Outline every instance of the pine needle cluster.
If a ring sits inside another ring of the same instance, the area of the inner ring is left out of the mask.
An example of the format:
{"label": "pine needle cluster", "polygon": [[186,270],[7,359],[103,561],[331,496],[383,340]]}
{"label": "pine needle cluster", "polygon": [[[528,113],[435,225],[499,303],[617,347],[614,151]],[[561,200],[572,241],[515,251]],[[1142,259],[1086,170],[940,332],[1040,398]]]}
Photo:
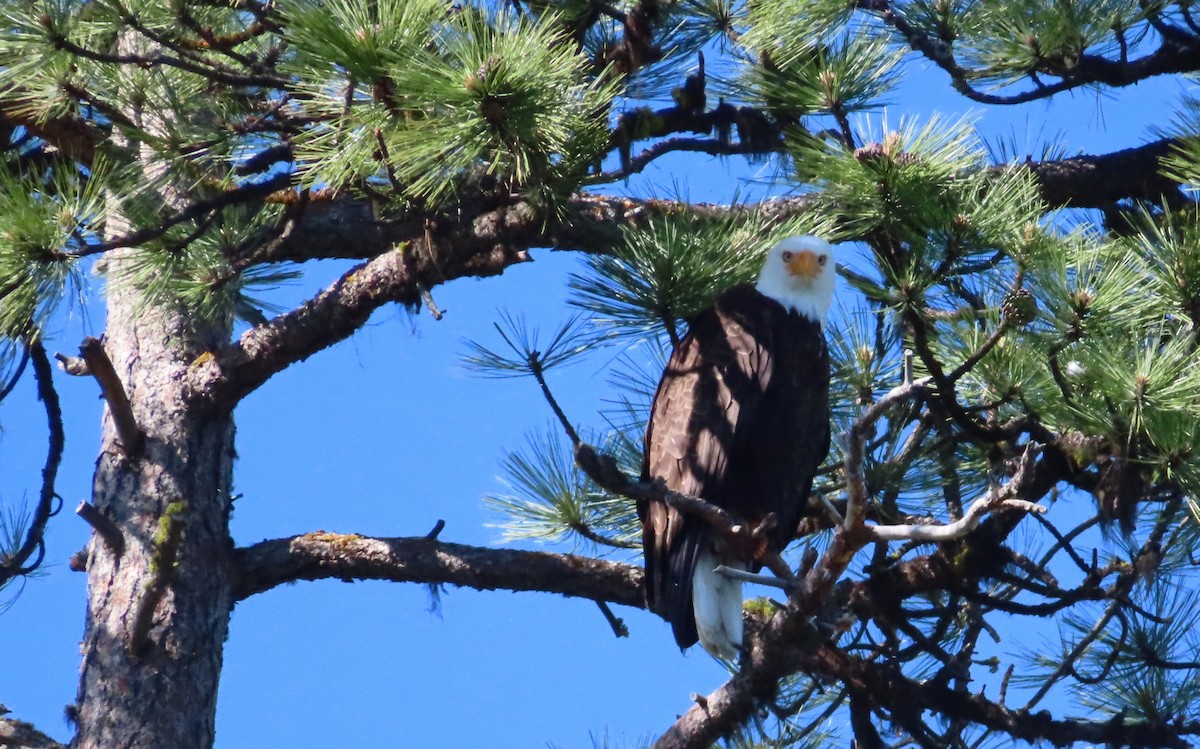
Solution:
{"label": "pine needle cluster", "polygon": [[78,261],[82,238],[91,233],[102,216],[102,194],[94,184],[80,175],[53,175],[47,179],[0,169],[0,338],[27,341],[37,337],[41,328],[62,303],[79,299],[84,291],[84,280]]}
{"label": "pine needle cluster", "polygon": [[784,237],[800,234],[828,233],[833,227],[815,212],[779,223],[747,210],[746,215],[723,221],[706,220],[703,216],[684,213],[657,218],[641,228],[625,230],[622,242],[609,254],[587,256],[585,272],[572,274],[568,283],[574,294],[569,303],[594,315],[599,323],[611,326],[618,335],[637,338],[665,334],[674,342],[683,335],[683,322],[708,306],[718,293],[736,284],[753,282],[767,250]]}
{"label": "pine needle cluster", "polygon": [[588,75],[588,61],[567,43],[553,14],[534,20],[508,13],[492,13],[469,6],[448,12],[442,0],[387,0],[369,4],[341,1],[299,4],[287,14],[296,54],[289,66],[304,79],[305,109],[319,124],[298,141],[297,163],[304,184],[352,188],[372,186],[411,201],[438,201],[453,197],[467,187],[519,192],[536,187],[573,187],[597,158],[607,139],[607,109],[616,89],[611,77]]}

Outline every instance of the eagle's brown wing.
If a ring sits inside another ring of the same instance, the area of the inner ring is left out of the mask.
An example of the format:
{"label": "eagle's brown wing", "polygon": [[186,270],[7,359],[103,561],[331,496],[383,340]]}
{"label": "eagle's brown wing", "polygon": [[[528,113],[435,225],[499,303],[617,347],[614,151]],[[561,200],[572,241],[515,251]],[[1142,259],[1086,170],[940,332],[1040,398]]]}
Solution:
{"label": "eagle's brown wing", "polygon": [[[748,287],[740,287],[721,296],[714,305],[691,321],[688,333],[672,353],[656,393],[647,430],[642,479],[662,479],[670,489],[730,508],[736,504],[729,465],[745,447],[746,425],[753,420],[773,373],[769,325],[756,307],[766,298],[745,298]],[[692,614],[692,573],[701,544],[706,542],[707,526],[698,519],[686,517],[663,503],[653,502],[638,508],[642,517],[648,605],[671,620],[679,647],[688,647],[698,639]]]}

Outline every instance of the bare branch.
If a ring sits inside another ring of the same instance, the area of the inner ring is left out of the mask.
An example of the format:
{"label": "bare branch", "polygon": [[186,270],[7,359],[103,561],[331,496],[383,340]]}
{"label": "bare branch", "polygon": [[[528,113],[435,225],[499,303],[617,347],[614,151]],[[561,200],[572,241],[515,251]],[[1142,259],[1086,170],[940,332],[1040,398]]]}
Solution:
{"label": "bare branch", "polygon": [[991,486],[983,496],[974,501],[961,518],[951,523],[942,525],[876,525],[868,527],[874,539],[880,541],[894,541],[941,542],[960,538],[975,528],[986,514],[1002,508],[1015,509],[1037,514],[1045,513],[1047,509],[1039,504],[1016,498],[1016,494],[1029,480],[1037,451],[1034,446],[1026,447],[1017,472],[1004,486]]}
{"label": "bare branch", "polygon": [[[591,445],[579,441],[574,447],[575,462],[586,475],[607,491],[642,502],[662,502],[679,511],[703,519],[736,548],[758,551],[761,547],[756,529],[735,514],[699,498],[669,490],[662,481],[644,482],[633,481],[619,469],[614,459],[599,452]],[[791,570],[778,554],[767,551],[756,555],[756,559],[778,576],[786,580],[793,577]]]}
{"label": "bare branch", "polygon": [[268,540],[236,551],[235,597],[238,601],[297,580],[339,579],[346,581],[369,579],[399,582],[442,583],[484,590],[541,591],[643,608],[642,570],[636,566],[564,554],[478,547],[444,542],[425,537],[377,538],[358,535],[317,532],[282,539]]}
{"label": "bare branch", "polygon": [[99,384],[126,455],[132,459],[140,455],[144,442],[145,435],[137,423],[124,387],[100,341],[90,336],[85,338],[80,350],[81,356],[86,363],[89,371]]}
{"label": "bare branch", "polygon": [[912,398],[923,397],[930,379],[926,377],[913,381],[907,381],[897,386],[883,396],[859,416],[844,437],[845,449],[844,461],[847,489],[847,505],[843,526],[847,530],[861,527],[865,519],[867,505],[869,500],[863,465],[866,441],[874,429],[875,423],[894,405]]}
{"label": "bare branch", "polygon": [[0,559],[0,585],[15,577],[28,574],[39,566],[45,551],[44,536],[49,519],[57,513],[62,501],[55,492],[55,484],[65,445],[65,434],[63,426],[63,417],[58,395],[53,383],[53,369],[46,351],[40,340],[26,346],[35,376],[38,396],[44,406],[47,418],[49,434],[47,456],[42,472],[42,483],[38,501],[21,545],[10,554]]}
{"label": "bare branch", "polygon": [[86,501],[81,501],[75,511],[77,515],[91,526],[99,534],[115,557],[119,558],[123,553],[125,545],[123,536],[120,530],[112,520],[102,513],[93,505]]}

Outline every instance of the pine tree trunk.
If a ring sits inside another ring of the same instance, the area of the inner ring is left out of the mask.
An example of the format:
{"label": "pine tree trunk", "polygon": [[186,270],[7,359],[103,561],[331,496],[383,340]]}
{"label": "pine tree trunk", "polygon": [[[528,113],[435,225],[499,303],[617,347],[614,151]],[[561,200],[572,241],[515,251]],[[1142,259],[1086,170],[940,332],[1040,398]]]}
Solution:
{"label": "pine tree trunk", "polygon": [[[94,480],[93,504],[121,530],[125,547],[119,559],[97,534],[90,543],[88,607],[79,693],[77,746],[83,749],[167,748],[211,747],[214,740],[215,707],[222,656],[232,604],[230,566],[232,543],[228,531],[234,431],[231,414],[196,413],[183,399],[182,376],[188,364],[214,340],[228,339],[229,324],[199,326],[175,308],[148,306],[136,288],[120,283],[121,266],[130,259],[114,256],[110,264],[109,316],[106,349],[123,382],[145,440],[140,457],[128,458],[108,410],[104,418],[102,448]],[[174,564],[159,556],[177,542]],[[148,627],[138,624],[148,614]]]}
{"label": "pine tree trunk", "polygon": [[[135,422],[145,437],[139,450],[122,444],[110,407],[105,411],[100,455],[93,483],[93,505],[119,529],[124,548],[119,555],[96,533],[90,540],[88,566],[89,591],[77,708],[76,749],[208,749],[214,744],[216,697],[231,608],[232,543],[229,532],[234,434],[232,414],[202,412],[185,401],[184,375],[189,364],[205,351],[230,339],[232,320],[203,321],[178,305],[149,297],[127,273],[138,260],[134,251],[120,250],[107,255],[108,318],[104,346],[129,398]],[[126,117],[149,134],[164,136],[173,115],[153,78],[124,69]],[[186,206],[186,192],[165,176],[171,172],[147,141],[136,143],[115,131],[116,144],[137,154],[147,185],[154,185],[165,212]],[[130,230],[119,196],[112,195],[108,203],[106,234],[117,238]],[[145,53],[149,44],[140,36],[127,32],[118,39],[118,50],[126,54]]]}

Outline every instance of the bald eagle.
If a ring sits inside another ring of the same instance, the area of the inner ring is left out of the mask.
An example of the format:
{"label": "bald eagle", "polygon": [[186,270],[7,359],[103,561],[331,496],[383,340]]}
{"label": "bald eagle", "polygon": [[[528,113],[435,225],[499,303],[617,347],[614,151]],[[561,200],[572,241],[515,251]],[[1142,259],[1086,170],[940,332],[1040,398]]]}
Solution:
{"label": "bald eagle", "polygon": [[[829,450],[829,359],[822,326],[832,299],[835,276],[832,247],[820,238],[808,236],[786,238],[769,251],[756,284],[735,286],[719,295],[711,306],[689,320],[688,332],[672,353],[654,397],[645,438],[642,480],[662,479],[669,489],[705,500],[734,513],[755,526],[772,513],[776,522],[765,537],[772,551],[781,551],[793,538],[815,474]],[[684,650],[698,640],[714,657],[735,659],[742,642],[742,584],[712,571],[720,565],[743,569],[759,569],[751,551],[734,549],[705,521],[655,501],[640,503],[648,606],[670,620],[677,644]]]}

